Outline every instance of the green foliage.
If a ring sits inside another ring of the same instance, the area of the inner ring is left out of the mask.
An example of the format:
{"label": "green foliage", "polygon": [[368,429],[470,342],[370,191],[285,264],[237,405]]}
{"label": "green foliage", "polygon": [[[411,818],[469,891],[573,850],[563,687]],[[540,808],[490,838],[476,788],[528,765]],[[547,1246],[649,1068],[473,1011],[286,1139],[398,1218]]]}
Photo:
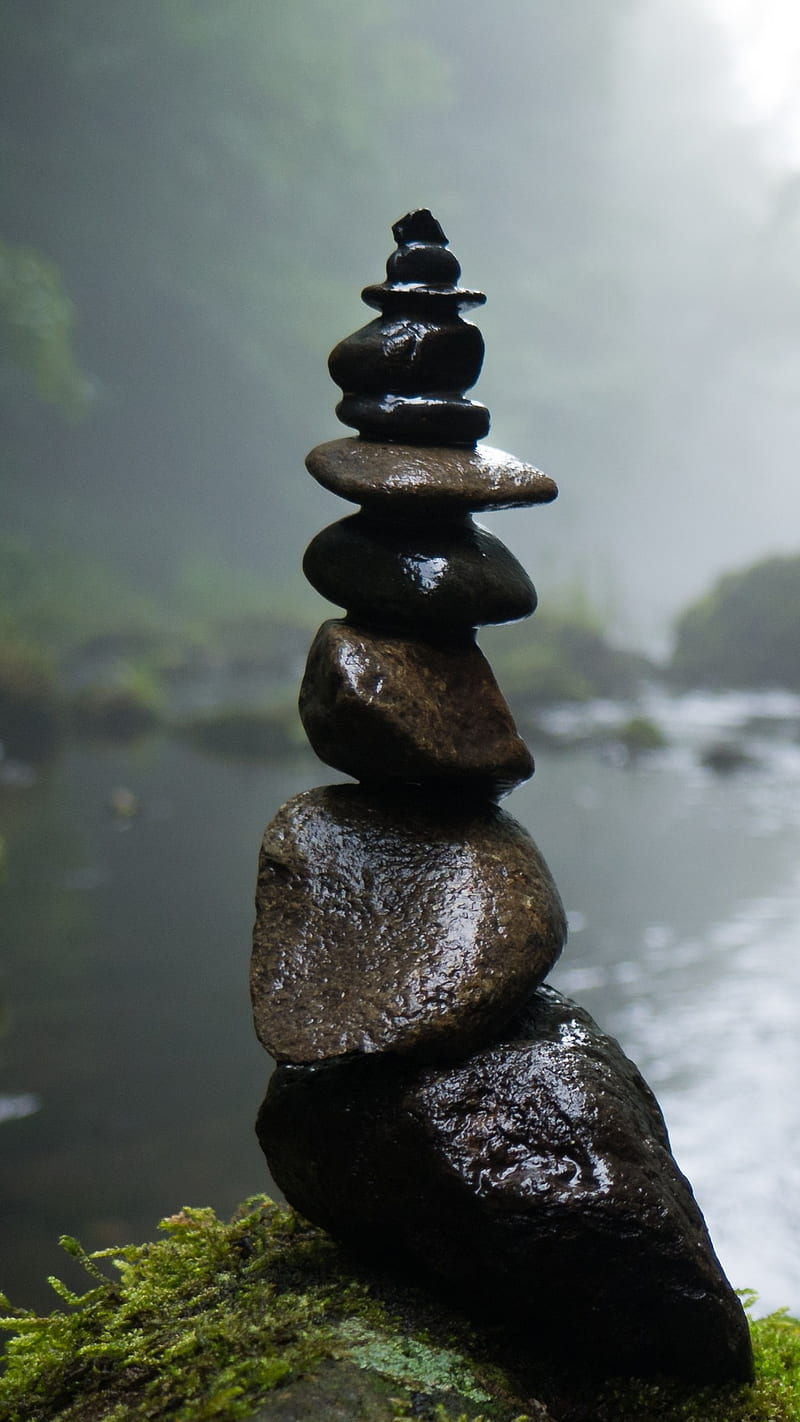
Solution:
{"label": "green foliage", "polygon": [[163,697],[156,679],[149,667],[128,663],[122,664],[110,681],[84,687],[73,698],[70,705],[70,715],[73,726],[79,734],[91,738],[123,742],[133,739],[159,726],[164,714]]}
{"label": "green foliage", "polygon": [[66,547],[48,550],[47,557],[31,538],[0,532],[0,642],[16,641],[56,658],[79,643],[104,634],[123,634],[130,629],[153,630],[164,623],[164,614],[157,601],[142,591],[114,567],[112,559],[88,558]]}
{"label": "green foliage", "polygon": [[73,305],[65,294],[58,269],[37,251],[0,242],[0,383],[3,377],[3,363],[16,366],[28,376],[39,399],[57,406],[71,416],[85,412],[91,397],[91,387],[77,367],[72,346]]}
{"label": "green foliage", "polygon": [[683,612],[676,629],[676,643],[671,669],[673,677],[683,685],[718,687],[785,687],[800,690],[800,556],[776,556],[721,578],[710,592]]}
{"label": "green foliage", "polygon": [[482,630],[481,640],[504,692],[513,700],[533,705],[565,701],[586,701],[595,697],[623,698],[632,694],[649,668],[645,659],[613,647],[590,617],[538,610],[531,620],[508,627]]}
{"label": "green foliage", "polygon": [[175,728],[197,748],[235,760],[252,761],[270,759],[305,745],[296,705],[296,697],[285,703],[263,707],[225,707],[186,719]]}
{"label": "green foliage", "polygon": [[59,698],[53,669],[46,657],[36,649],[26,645],[6,642],[0,645],[0,745],[6,755],[34,761],[46,758],[55,748],[60,732],[60,711]]}
{"label": "green foliage", "polygon": [[622,725],[616,733],[617,739],[632,755],[645,752],[663,749],[667,743],[666,737],[660,728],[651,718],[644,716],[634,716]]}
{"label": "green foliage", "polygon": [[[102,1250],[88,1256],[74,1239],[64,1237],[62,1245],[88,1272],[93,1287],[81,1295],[51,1280],[64,1307],[45,1318],[13,1309],[0,1323],[11,1335],[0,1385],[0,1414],[6,1422],[126,1422],[130,1418],[232,1422],[271,1415],[265,1403],[275,1389],[307,1379],[330,1378],[335,1363],[376,1380],[370,1409],[357,1415],[396,1422],[413,1414],[439,1422],[531,1422],[549,1417],[539,1397],[561,1422],[796,1422],[800,1415],[800,1322],[781,1312],[751,1324],[757,1375],[754,1386],[699,1390],[665,1382],[617,1382],[604,1387],[541,1375],[525,1383],[495,1361],[503,1342],[475,1335],[466,1325],[415,1291],[393,1286],[366,1272],[354,1275],[351,1263],[330,1239],[292,1213],[260,1197],[246,1203],[229,1224],[221,1223],[210,1209],[185,1209],[161,1223],[167,1238],[156,1243]],[[319,1409],[290,1415],[326,1415]]]}

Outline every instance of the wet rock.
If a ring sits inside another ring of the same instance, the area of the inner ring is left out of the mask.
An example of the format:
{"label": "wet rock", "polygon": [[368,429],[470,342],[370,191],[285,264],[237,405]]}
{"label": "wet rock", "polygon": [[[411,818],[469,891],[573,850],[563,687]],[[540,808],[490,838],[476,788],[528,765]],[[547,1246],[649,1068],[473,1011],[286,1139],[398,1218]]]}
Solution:
{"label": "wet rock", "polygon": [[311,541],[303,561],[304,574],[319,593],[357,618],[379,626],[423,626],[436,629],[459,629],[518,620],[534,612],[537,593],[521,565],[500,540],[467,518],[437,522],[387,521],[358,513],[325,528]]}
{"label": "wet rock", "polygon": [[529,834],[511,817],[490,803],[432,805],[424,796],[401,792],[374,794],[358,786],[340,785],[309,791],[286,802],[266,830],[261,854],[251,977],[255,1027],[262,1044],[277,1060],[301,1063],[357,1052],[413,1053],[435,1059],[455,1056],[498,1031],[548,972],[561,951],[566,933],[563,907],[548,870]]}
{"label": "wet rock", "polygon": [[414,1272],[477,1317],[503,1318],[532,1354],[588,1371],[643,1376],[660,1372],[701,1382],[749,1379],[752,1365],[748,1330],[742,1308],[723,1275],[689,1185],[675,1164],[658,1104],[634,1066],[582,1009],[547,987],[538,989],[524,1015],[493,1045],[452,1066],[421,1066],[380,1057],[277,1070],[259,1117],[258,1132],[277,1184],[300,1211],[354,1249]]}
{"label": "wet rock", "polygon": [[317,446],[307,455],[306,468],[320,484],[342,498],[372,507],[391,507],[392,512],[485,510],[527,506],[551,501],[558,495],[555,482],[532,465],[526,464],[506,453],[481,443],[474,449],[375,443],[346,437]]}
{"label": "wet rock", "polygon": [[407,215],[392,227],[398,246],[387,262],[387,280],[364,289],[362,299],[382,315],[338,344],[329,357],[330,376],[342,387],[344,397],[337,407],[338,419],[357,428],[364,439],[469,445],[486,435],[491,420],[487,408],[462,398],[480,374],[484,348],[478,328],[460,318],[460,311],[484,303],[484,294],[456,287],[461,265],[447,249],[447,240],[441,226],[426,208]]}
{"label": "wet rock", "polygon": [[366,632],[340,621],[328,621],[322,625],[311,647],[300,695],[300,713],[309,742],[323,761],[361,780],[437,780],[465,786],[492,796],[503,796],[533,773],[532,758],[515,725],[486,659],[474,643],[437,645],[424,641]]}
{"label": "wet rock", "polygon": [[336,406],[336,414],[340,421],[355,428],[366,439],[424,444],[447,444],[472,446],[489,432],[490,424],[489,411],[482,405],[459,396],[405,396],[392,393],[375,396],[346,394]]}
{"label": "wet rock", "polygon": [[339,344],[330,355],[329,368],[332,379],[350,394],[382,395],[388,392],[415,396],[436,394],[444,388],[462,393],[477,381],[484,356],[483,338],[477,327],[460,319],[457,314],[448,320],[421,320],[408,316],[374,320]]}

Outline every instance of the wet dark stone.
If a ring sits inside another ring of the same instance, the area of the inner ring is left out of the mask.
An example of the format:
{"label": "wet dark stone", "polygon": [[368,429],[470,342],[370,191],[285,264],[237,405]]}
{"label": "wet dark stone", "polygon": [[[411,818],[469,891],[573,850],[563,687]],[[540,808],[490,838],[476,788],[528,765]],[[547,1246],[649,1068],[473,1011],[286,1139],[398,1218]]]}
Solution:
{"label": "wet dark stone", "polygon": [[459,396],[477,381],[483,360],[484,342],[478,327],[457,318],[447,322],[427,321],[401,316],[394,319],[374,320],[335,346],[329,358],[329,373],[348,395],[436,395],[444,391]]}
{"label": "wet dark stone", "polygon": [[293,1206],[359,1253],[412,1272],[477,1317],[502,1318],[534,1357],[553,1358],[582,1372],[644,1376],[661,1372],[699,1382],[747,1381],[753,1369],[745,1314],[720,1269],[691,1188],[674,1163],[658,1103],[634,1066],[582,1009],[545,986],[501,1041],[452,1066],[423,1066],[382,1057],[277,1070],[256,1128],[275,1180]]}
{"label": "wet dark stone", "polygon": [[321,444],[308,454],[305,465],[317,481],[332,492],[353,502],[407,514],[412,511],[429,512],[495,510],[551,502],[558,494],[556,483],[540,470],[490,446],[479,444],[475,450],[450,447],[438,448],[375,443],[350,437]]}
{"label": "wet dark stone", "polygon": [[409,443],[472,446],[487,434],[490,426],[489,410],[481,404],[464,399],[457,395],[431,395],[405,396],[388,393],[376,396],[348,394],[336,405],[336,414],[341,422],[357,429],[365,439]]}
{"label": "wet dark stone", "polygon": [[435,522],[390,521],[371,517],[362,511],[325,528],[311,541],[303,561],[304,574],[319,593],[357,618],[379,626],[422,626],[432,629],[456,629],[517,620],[527,616],[536,608],[536,591],[522,566],[501,541],[468,518]]}
{"label": "wet dark stone", "polygon": [[472,446],[488,432],[490,420],[487,408],[462,397],[478,378],[483,358],[483,339],[476,326],[460,319],[460,311],[484,303],[484,294],[454,286],[460,275],[460,264],[449,250],[441,226],[426,208],[407,215],[392,227],[399,248],[387,259],[387,281],[366,287],[361,294],[365,303],[381,312],[381,317],[340,342],[329,357],[329,372],[344,392],[335,412],[341,421],[356,428],[364,438],[379,441]]}
{"label": "wet dark stone", "polygon": [[438,645],[420,640],[365,632],[342,621],[328,621],[320,629],[311,647],[300,695],[300,713],[310,744],[323,761],[361,780],[435,780],[462,785],[491,796],[502,796],[532,774],[533,764],[487,662],[473,640],[463,645]]}
{"label": "wet dark stone", "polygon": [[280,1061],[309,1062],[350,1053],[414,1053],[434,1059],[455,1056],[498,1031],[551,968],[563,946],[566,930],[562,905],[546,865],[529,835],[515,820],[490,803],[432,805],[423,794],[371,793],[359,786],[339,785],[309,791],[286,802],[266,830],[261,853],[251,975],[255,1028],[264,1047]]}

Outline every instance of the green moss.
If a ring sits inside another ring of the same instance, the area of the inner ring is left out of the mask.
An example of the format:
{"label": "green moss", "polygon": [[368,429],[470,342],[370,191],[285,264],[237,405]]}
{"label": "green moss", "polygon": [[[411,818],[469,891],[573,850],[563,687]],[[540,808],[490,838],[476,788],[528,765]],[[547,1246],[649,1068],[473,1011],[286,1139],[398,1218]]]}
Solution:
{"label": "green moss", "polygon": [[753,1387],[698,1392],[667,1384],[616,1384],[601,1390],[542,1375],[523,1381],[511,1358],[501,1367],[502,1337],[480,1336],[424,1296],[359,1270],[330,1239],[289,1211],[261,1198],[250,1201],[225,1225],[208,1209],[186,1209],[162,1223],[165,1237],[157,1243],[86,1253],[73,1239],[61,1243],[87,1270],[93,1287],[80,1297],[52,1280],[64,1307],[45,1318],[20,1311],[1,1321],[11,1335],[0,1390],[2,1422],[121,1422],[134,1418],[197,1422],[353,1416],[391,1422],[413,1416],[433,1422],[547,1422],[551,1415],[565,1422],[795,1422],[800,1418],[800,1323],[780,1313],[752,1325],[758,1379]]}
{"label": "green moss", "polygon": [[649,716],[633,716],[618,729],[618,739],[632,755],[662,749],[667,745],[667,739],[658,725]]}

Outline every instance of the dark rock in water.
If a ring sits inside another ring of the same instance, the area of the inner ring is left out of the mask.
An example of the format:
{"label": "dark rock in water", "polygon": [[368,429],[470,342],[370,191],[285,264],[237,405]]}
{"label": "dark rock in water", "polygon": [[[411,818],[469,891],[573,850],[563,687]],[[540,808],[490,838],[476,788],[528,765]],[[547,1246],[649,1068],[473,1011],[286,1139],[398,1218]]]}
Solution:
{"label": "dark rock in water", "polygon": [[433,522],[390,522],[358,513],[325,528],[310,543],[303,562],[304,574],[319,593],[357,618],[379,626],[423,626],[443,631],[518,620],[532,613],[536,605],[535,589],[521,565],[500,540],[468,519]]}
{"label": "dark rock in water", "polygon": [[299,1211],[360,1253],[412,1270],[475,1316],[502,1317],[533,1355],[604,1375],[673,1375],[703,1383],[749,1380],[753,1368],[745,1313],[722,1273],[690,1187],[675,1164],[658,1104],[634,1066],[582,1009],[549,988],[539,988],[527,1010],[497,1043],[451,1066],[422,1066],[381,1057],[277,1070],[259,1116],[258,1132],[276,1182]]}
{"label": "dark rock in water", "polygon": [[300,696],[300,713],[309,742],[323,761],[361,780],[437,780],[471,787],[491,796],[501,796],[532,775],[533,760],[515,725],[486,659],[474,643],[445,645],[362,631],[342,621],[328,621],[320,628],[310,650]]}
{"label": "dark rock in water", "polygon": [[563,908],[547,867],[527,832],[511,817],[490,803],[434,807],[422,796],[401,792],[373,794],[358,786],[340,785],[309,791],[286,802],[266,830],[261,854],[251,976],[255,1027],[262,1044],[277,1060],[304,1063],[350,1053],[413,1053],[434,1058],[454,1057],[499,1031],[549,971],[561,951],[566,933]]}
{"label": "dark rock in water", "polygon": [[307,455],[306,466],[319,483],[334,493],[353,502],[386,509],[399,516],[408,512],[485,510],[527,506],[552,501],[557,495],[557,484],[537,468],[482,443],[474,449],[375,443],[346,437],[317,446]]}

